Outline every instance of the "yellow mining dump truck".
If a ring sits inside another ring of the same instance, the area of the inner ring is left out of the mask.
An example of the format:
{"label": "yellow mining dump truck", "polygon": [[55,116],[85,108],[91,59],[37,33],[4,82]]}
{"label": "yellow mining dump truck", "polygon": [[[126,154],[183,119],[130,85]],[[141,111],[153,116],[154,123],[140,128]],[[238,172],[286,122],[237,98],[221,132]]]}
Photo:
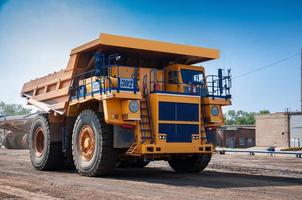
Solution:
{"label": "yellow mining dump truck", "polygon": [[206,167],[215,148],[213,144],[213,131],[219,126],[223,124],[223,116],[221,106],[230,105],[230,89],[231,83],[230,74],[219,70],[217,75],[206,75],[203,67],[193,65],[201,62],[219,58],[219,50],[197,47],[105,34],[100,34],[99,38],[72,50],[66,69],[32,81],[25,83],[21,92],[28,102],[46,112],[37,116],[33,122],[29,136],[29,145],[31,161],[34,167],[40,170],[50,170],[74,165],[80,174],[86,176],[97,176],[110,174],[117,167],[145,167],[150,161],[159,160],[166,160],[176,172],[199,172]]}

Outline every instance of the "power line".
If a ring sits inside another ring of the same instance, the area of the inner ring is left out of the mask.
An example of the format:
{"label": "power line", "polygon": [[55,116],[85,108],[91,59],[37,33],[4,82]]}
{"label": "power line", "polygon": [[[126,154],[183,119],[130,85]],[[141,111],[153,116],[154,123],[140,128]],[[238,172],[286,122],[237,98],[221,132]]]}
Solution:
{"label": "power line", "polygon": [[296,53],[292,55],[287,57],[274,62],[270,64],[266,65],[263,66],[247,72],[241,74],[233,77],[232,79],[234,79],[248,75],[252,73],[258,72],[259,71],[273,66],[283,62],[291,59],[292,58],[297,56],[301,54],[300,53],[301,52]]}

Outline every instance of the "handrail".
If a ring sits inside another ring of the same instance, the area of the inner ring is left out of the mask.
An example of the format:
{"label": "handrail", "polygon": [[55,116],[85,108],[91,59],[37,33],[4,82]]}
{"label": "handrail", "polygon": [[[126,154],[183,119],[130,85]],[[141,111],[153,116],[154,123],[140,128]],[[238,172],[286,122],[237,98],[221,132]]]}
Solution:
{"label": "handrail", "polygon": [[204,81],[208,90],[208,95],[206,96],[214,98],[217,97],[222,97],[227,99],[231,97],[230,90],[231,86],[231,78],[229,75],[220,77],[217,75],[209,75],[205,77]]}
{"label": "handrail", "polygon": [[250,156],[254,156],[256,153],[267,154],[271,155],[272,156],[277,154],[294,155],[298,158],[302,158],[302,151],[295,151],[297,152],[289,151],[280,151],[258,150],[243,150],[235,149],[237,150],[231,149],[224,149],[216,148],[216,152],[223,155],[228,152],[241,153],[249,153]]}
{"label": "handrail", "polygon": [[[157,78],[157,69],[154,69],[150,70],[150,93],[151,91],[153,92],[154,90],[157,91],[156,87],[155,89],[154,87],[156,83],[160,83],[162,87],[163,88],[159,91],[164,91],[164,76],[162,76],[162,80],[160,82]],[[153,78],[152,76],[153,74]]]}
{"label": "handrail", "polygon": [[[187,94],[198,95],[202,97],[220,98],[224,98],[227,99],[231,98],[230,90],[231,86],[231,78],[229,74],[227,76],[223,76],[219,77],[218,75],[209,75],[204,78],[202,82],[196,83],[168,83],[171,84],[177,84],[177,89],[176,93],[179,94]],[[167,82],[163,80],[157,80],[157,78],[156,69],[154,69],[150,71],[150,92],[165,92],[164,86]],[[154,88],[154,84],[158,83],[162,86],[161,89]],[[182,88],[187,90],[189,91],[187,91],[179,92],[179,88],[183,87]]]}
{"label": "handrail", "polygon": [[[86,84],[85,80],[90,77],[91,91],[93,82],[92,79],[95,75],[95,70],[90,70],[90,71],[79,74],[73,77],[71,86],[70,86],[69,90],[70,96],[70,100],[76,96],[77,99],[81,98],[80,97],[80,92],[82,86],[83,88],[83,97],[86,98]],[[112,69],[113,65],[111,65],[106,66],[108,69],[108,75],[104,76],[98,76],[99,79],[101,79],[99,87],[100,87],[100,94],[107,91],[105,91],[107,88],[110,93],[114,87],[118,92],[120,92],[121,88],[120,87],[120,80],[124,77],[120,77],[118,73],[118,76],[113,78],[117,78],[117,85],[116,89],[113,85],[111,73],[112,73],[111,67]],[[134,73],[134,77],[132,77],[133,81],[133,92],[136,93],[138,89],[137,70],[137,68],[135,68]],[[80,79],[84,81],[83,85],[79,85],[79,84]],[[114,65],[117,69],[119,73],[119,65]],[[92,90],[91,94],[93,97],[94,93]],[[102,86],[103,83],[103,88]]]}

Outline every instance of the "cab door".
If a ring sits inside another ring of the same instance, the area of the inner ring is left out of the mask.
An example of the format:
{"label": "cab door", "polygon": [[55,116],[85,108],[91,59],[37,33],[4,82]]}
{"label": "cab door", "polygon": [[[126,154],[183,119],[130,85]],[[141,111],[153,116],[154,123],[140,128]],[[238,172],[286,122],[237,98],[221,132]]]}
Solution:
{"label": "cab door", "polygon": [[179,70],[176,68],[172,68],[165,70],[165,92],[168,92],[177,93],[181,92],[180,81],[179,82],[180,78]]}

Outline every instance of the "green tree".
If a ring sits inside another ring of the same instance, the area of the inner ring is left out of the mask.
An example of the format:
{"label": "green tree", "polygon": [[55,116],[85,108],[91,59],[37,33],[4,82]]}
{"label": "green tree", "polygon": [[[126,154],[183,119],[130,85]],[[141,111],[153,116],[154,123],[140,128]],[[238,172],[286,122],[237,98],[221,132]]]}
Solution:
{"label": "green tree", "polygon": [[0,115],[5,115],[9,116],[18,115],[23,115],[30,114],[32,110],[30,109],[24,108],[22,105],[18,104],[7,104],[1,101],[0,102]]}
{"label": "green tree", "polygon": [[268,114],[271,113],[267,110],[260,110],[258,113],[254,112],[246,112],[241,110],[237,111],[233,110],[229,110],[225,115],[225,124],[228,125],[254,125],[255,123],[255,118],[256,114]]}
{"label": "green tree", "polygon": [[258,114],[270,114],[270,111],[268,110],[260,110]]}

